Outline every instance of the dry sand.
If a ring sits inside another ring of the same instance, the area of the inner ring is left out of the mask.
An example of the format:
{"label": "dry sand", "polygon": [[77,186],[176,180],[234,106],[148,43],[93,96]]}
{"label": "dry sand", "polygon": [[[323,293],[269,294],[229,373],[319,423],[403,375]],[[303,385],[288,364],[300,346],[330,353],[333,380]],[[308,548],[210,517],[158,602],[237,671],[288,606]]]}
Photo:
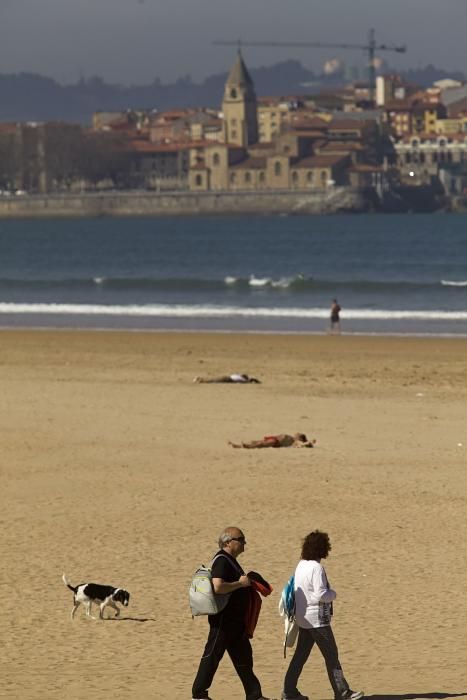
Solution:
{"label": "dry sand", "polygon": [[[352,686],[375,698],[444,698],[467,694],[466,454],[467,340],[248,335],[85,332],[4,332],[0,333],[2,525],[1,536],[1,697],[48,700],[190,699],[191,684],[205,640],[207,620],[190,618],[186,592],[193,569],[212,555],[218,533],[227,524],[239,524],[249,543],[240,563],[261,572],[276,589],[265,601],[253,644],[256,669],[266,695],[278,697],[286,665],[282,657],[282,625],[276,609],[281,589],[297,562],[301,537],[316,526],[329,532],[334,546],[325,568],[338,593],[334,624],[344,670]],[[126,587],[133,596],[120,621],[88,621],[81,607],[71,623],[72,596],[60,579],[63,571],[76,583],[91,580]],[[227,442],[301,430],[319,441],[315,450],[232,450]],[[299,685],[314,700],[332,698],[322,658],[315,650]],[[241,686],[227,657],[220,668],[211,691],[214,700],[242,700]],[[194,375],[235,372],[247,372],[264,380],[263,385],[193,385]]]}

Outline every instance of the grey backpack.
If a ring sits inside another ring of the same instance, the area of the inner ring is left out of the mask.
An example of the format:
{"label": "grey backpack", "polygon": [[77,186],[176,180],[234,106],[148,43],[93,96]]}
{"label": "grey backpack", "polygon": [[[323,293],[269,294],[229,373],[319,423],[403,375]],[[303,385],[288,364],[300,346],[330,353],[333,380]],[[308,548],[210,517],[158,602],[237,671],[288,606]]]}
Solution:
{"label": "grey backpack", "polygon": [[[212,560],[210,568],[203,565],[197,569],[192,579],[189,591],[189,602],[193,619],[195,616],[210,615],[214,615],[222,611],[226,606],[230,598],[231,593],[223,594],[215,594],[213,589],[211,569],[216,560],[225,555],[219,554]],[[234,564],[227,556],[225,558],[234,566]],[[243,570],[237,565],[239,572],[243,574]]]}

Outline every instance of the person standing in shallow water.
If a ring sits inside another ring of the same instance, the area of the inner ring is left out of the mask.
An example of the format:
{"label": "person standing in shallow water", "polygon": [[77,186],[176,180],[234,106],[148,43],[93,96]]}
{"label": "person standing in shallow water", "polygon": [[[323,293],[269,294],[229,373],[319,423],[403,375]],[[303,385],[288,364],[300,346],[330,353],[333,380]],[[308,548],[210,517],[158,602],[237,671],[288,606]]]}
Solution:
{"label": "person standing in shallow water", "polygon": [[345,677],[339,660],[337,647],[331,627],[331,620],[333,612],[333,602],[336,598],[336,592],[331,588],[324,568],[320,562],[328,556],[331,546],[328,533],[315,530],[307,535],[303,542],[300,561],[295,570],[294,581],[296,612],[296,622],[299,628],[297,645],[284,680],[284,688],[281,696],[283,700],[309,700],[308,696],[301,694],[297,687],[298,680],[314,645],[318,646],[324,658],[328,675],[334,694],[335,700],[358,700],[364,697],[363,691],[352,691]]}
{"label": "person standing in shallow water", "polygon": [[341,333],[340,320],[340,314],[341,308],[338,303],[337,299],[333,298],[332,302],[330,314],[330,333]]}

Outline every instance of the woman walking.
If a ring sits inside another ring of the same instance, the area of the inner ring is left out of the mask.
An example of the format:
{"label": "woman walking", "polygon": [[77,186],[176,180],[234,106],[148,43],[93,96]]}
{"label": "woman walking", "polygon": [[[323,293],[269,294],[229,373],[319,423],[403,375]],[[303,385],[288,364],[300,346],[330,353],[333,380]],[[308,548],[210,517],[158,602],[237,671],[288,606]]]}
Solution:
{"label": "woman walking", "polygon": [[321,560],[328,556],[331,546],[328,534],[316,530],[306,535],[302,546],[301,559],[296,568],[294,586],[295,590],[296,620],[299,630],[297,645],[285,677],[282,696],[283,700],[308,700],[307,696],[301,694],[297,687],[299,677],[315,643],[320,650],[324,658],[328,675],[336,700],[358,700],[364,697],[363,691],[352,691],[345,678],[338,657],[338,651],[331,626],[331,621],[336,593],[330,586]]}

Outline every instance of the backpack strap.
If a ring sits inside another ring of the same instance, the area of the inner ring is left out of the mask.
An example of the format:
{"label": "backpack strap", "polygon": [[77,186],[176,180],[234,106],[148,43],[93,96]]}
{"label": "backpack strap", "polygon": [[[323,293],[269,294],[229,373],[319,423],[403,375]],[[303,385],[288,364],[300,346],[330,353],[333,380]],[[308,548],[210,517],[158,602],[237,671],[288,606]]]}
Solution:
{"label": "backpack strap", "polygon": [[222,557],[228,561],[232,566],[232,567],[237,569],[237,572],[241,574],[239,575],[244,575],[244,572],[241,566],[234,560],[234,561],[224,553],[219,553],[212,559],[211,566],[211,570],[213,565],[216,560]]}

